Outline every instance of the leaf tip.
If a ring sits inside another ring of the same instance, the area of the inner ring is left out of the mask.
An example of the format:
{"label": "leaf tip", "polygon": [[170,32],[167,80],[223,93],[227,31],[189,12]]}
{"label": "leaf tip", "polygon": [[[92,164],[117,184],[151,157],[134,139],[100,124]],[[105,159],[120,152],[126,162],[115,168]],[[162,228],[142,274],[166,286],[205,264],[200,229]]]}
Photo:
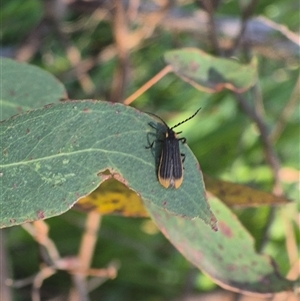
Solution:
{"label": "leaf tip", "polygon": [[217,232],[218,230],[218,226],[216,217],[212,214],[210,221],[210,225],[213,231]]}

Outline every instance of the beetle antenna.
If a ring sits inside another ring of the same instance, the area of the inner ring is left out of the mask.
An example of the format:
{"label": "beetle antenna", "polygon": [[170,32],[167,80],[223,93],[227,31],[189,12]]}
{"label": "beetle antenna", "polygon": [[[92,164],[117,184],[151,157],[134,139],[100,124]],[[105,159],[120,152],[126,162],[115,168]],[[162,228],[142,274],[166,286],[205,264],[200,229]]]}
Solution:
{"label": "beetle antenna", "polygon": [[177,124],[171,128],[171,130],[184,123],[195,117],[200,110],[202,108],[199,108],[194,114],[185,120]]}
{"label": "beetle antenna", "polygon": [[168,128],[169,128],[165,121],[160,117],[159,116],[155,114],[150,112],[146,112],[146,113],[155,117],[162,121],[164,125]]}

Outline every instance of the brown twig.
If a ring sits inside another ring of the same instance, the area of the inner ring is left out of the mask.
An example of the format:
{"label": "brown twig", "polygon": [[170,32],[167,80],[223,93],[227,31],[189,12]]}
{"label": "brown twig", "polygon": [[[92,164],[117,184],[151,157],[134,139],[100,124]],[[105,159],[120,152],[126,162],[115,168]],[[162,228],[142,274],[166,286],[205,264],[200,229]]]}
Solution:
{"label": "brown twig", "polygon": [[230,52],[230,55],[234,55],[240,45],[243,38],[247,29],[248,21],[251,17],[252,16],[256,5],[258,1],[259,0],[253,0],[243,9],[242,13],[241,22],[241,27],[239,32],[235,40]]}
{"label": "brown twig", "polygon": [[133,101],[146,91],[162,78],[167,74],[173,70],[171,65],[168,65],[164,68],[147,82],[141,87],[137,90],[131,95],[125,99],[123,103],[127,105],[131,104]]}
{"label": "brown twig", "polygon": [[270,28],[274,29],[274,30],[279,32],[289,40],[295,44],[296,45],[300,46],[300,39],[299,34],[295,33],[288,29],[289,28],[285,25],[279,24],[263,16],[259,16],[258,19],[260,21],[266,25]]}
{"label": "brown twig", "polygon": [[[298,257],[298,248],[296,238],[296,236],[293,225],[293,219],[290,217],[292,216],[296,217],[297,213],[296,204],[289,204],[295,206],[286,207],[281,211],[281,215],[280,215],[284,229],[285,235],[285,241],[287,253],[289,260],[290,266],[291,266],[297,261]],[[297,226],[299,227],[299,221]]]}
{"label": "brown twig", "polygon": [[123,5],[124,5],[122,1],[115,0],[111,2],[113,2],[114,6],[112,10],[112,28],[116,47],[117,51],[117,65],[114,74],[111,87],[110,97],[110,101],[115,102],[120,102],[123,98],[124,92],[128,81],[129,59],[129,55],[128,51],[127,42],[129,40],[128,27],[127,17]]}
{"label": "brown twig", "polygon": [[27,231],[35,240],[47,250],[48,255],[53,263],[60,260],[61,258],[57,249],[54,243],[49,237],[48,235],[49,229],[48,225],[42,220],[38,221],[37,221],[32,224],[28,223],[26,223],[22,225],[23,229]]}
{"label": "brown twig", "polygon": [[295,109],[299,103],[300,85],[300,77],[299,77],[295,86],[293,90],[290,98],[287,102],[276,122],[270,135],[270,139],[274,142],[275,141],[279,138],[284,129],[286,125],[286,123],[289,117],[294,113]]}
{"label": "brown twig", "polygon": [[99,214],[95,212],[90,212],[87,217],[86,224],[86,230],[83,236],[81,243],[78,257],[67,257],[61,258],[54,243],[48,236],[48,225],[43,221],[38,221],[31,224],[27,223],[22,226],[28,233],[32,235],[37,242],[44,247],[47,252],[47,258],[43,258],[47,262],[49,257],[51,260],[50,264],[42,266],[39,272],[35,275],[22,280],[12,282],[12,286],[24,286],[32,283],[32,299],[35,301],[40,301],[40,289],[44,280],[54,274],[58,270],[64,270],[68,272],[72,275],[73,281],[75,288],[70,291],[69,300],[76,301],[89,300],[88,293],[88,285],[86,284],[85,277],[90,276],[99,277],[104,279],[116,277],[117,269],[117,265],[114,263],[110,264],[106,269],[100,269],[90,268],[91,263],[97,239],[97,234],[101,218]]}
{"label": "brown twig", "polygon": [[90,211],[92,212],[88,213],[85,228],[85,232],[81,241],[79,253],[80,269],[84,271],[88,270],[90,267],[95,247],[98,236],[97,235],[99,228],[101,220],[101,216],[96,212]]}
{"label": "brown twig", "polygon": [[96,212],[91,211],[87,216],[85,228],[85,232],[82,239],[80,246],[78,258],[79,260],[79,268],[73,271],[73,281],[75,288],[70,291],[69,300],[75,301],[76,300],[80,301],[81,300],[88,300],[88,294],[86,282],[85,277],[86,279],[86,273],[90,268],[91,263],[94,252],[95,246],[97,239],[97,234],[101,220],[101,216]]}
{"label": "brown twig", "polygon": [[9,281],[9,273],[8,264],[7,251],[5,247],[5,231],[1,229],[0,234],[0,294],[1,300],[11,301],[12,299],[12,294],[11,289],[7,284],[8,279]]}
{"label": "brown twig", "polygon": [[31,294],[32,298],[32,301],[40,301],[41,299],[40,293],[40,289],[43,283],[43,281],[51,276],[56,273],[56,269],[52,267],[45,266],[36,274],[33,280],[32,290]]}
{"label": "brown twig", "polygon": [[[243,97],[242,95],[235,93],[235,97],[239,105],[246,114],[253,120],[257,127],[260,133],[260,139],[262,143],[266,159],[266,160],[272,171],[274,179],[273,192],[278,195],[282,194],[282,189],[279,174],[279,168],[280,164],[276,154],[272,146],[268,130],[266,125],[263,121],[263,118],[253,109],[251,107],[248,103]],[[271,206],[264,229],[262,241],[259,247],[260,252],[264,247],[268,239],[269,233],[269,229],[274,220],[275,212],[275,208]]]}
{"label": "brown twig", "polygon": [[30,61],[39,50],[41,46],[43,34],[49,34],[50,32],[50,25],[48,21],[44,17],[36,27],[31,30],[21,43],[16,51],[14,55],[14,58],[18,61],[23,62]]}
{"label": "brown twig", "polygon": [[[48,235],[49,229],[47,224],[42,220],[34,222],[33,224],[26,223],[21,226],[25,229],[40,245],[44,247],[47,252],[47,258],[44,258],[45,262],[48,262],[48,256],[50,257],[52,266],[43,266],[39,272],[32,278],[32,293],[31,291],[33,301],[41,301],[40,294],[40,289],[44,280],[49,277],[56,273],[55,263],[60,260],[60,256],[57,249],[55,245]],[[43,251],[41,254],[44,255]]]}
{"label": "brown twig", "polygon": [[214,13],[215,9],[213,4],[211,0],[201,0],[201,2],[203,6],[208,14],[208,35],[210,39],[213,49],[215,54],[219,54],[220,56],[220,49],[218,41],[217,32],[214,17]]}
{"label": "brown twig", "polygon": [[[270,301],[298,301],[299,299],[300,291],[300,287],[295,285],[295,287],[294,292],[289,291],[278,293],[276,293]],[[299,279],[300,273],[300,259],[298,258],[291,266],[290,270],[289,271],[286,276],[287,279],[294,280]]]}
{"label": "brown twig", "polygon": [[260,138],[263,145],[266,159],[273,172],[274,175],[275,187],[280,186],[280,182],[278,173],[279,171],[279,162],[276,154],[271,144],[271,143],[268,130],[266,125],[263,121],[262,117],[258,115],[256,111],[253,109],[251,107],[241,94],[235,93],[235,97],[239,105],[242,109],[255,123],[260,133]]}
{"label": "brown twig", "polygon": [[88,295],[87,288],[86,284],[85,279],[83,279],[81,275],[77,274],[73,275],[72,274],[72,278],[74,286],[70,291],[68,298],[69,301],[88,301],[90,300]]}
{"label": "brown twig", "polygon": [[[69,62],[72,67],[77,66],[81,60],[81,54],[77,47],[73,44],[69,36],[70,35],[66,35],[62,29],[62,22],[63,14],[61,13],[57,14],[53,13],[58,9],[56,9],[57,1],[46,1],[45,10],[48,17],[51,21],[53,29],[57,37],[65,52]],[[91,93],[95,90],[95,86],[88,73],[77,70],[80,71],[75,74],[79,83],[83,90],[86,94]]]}

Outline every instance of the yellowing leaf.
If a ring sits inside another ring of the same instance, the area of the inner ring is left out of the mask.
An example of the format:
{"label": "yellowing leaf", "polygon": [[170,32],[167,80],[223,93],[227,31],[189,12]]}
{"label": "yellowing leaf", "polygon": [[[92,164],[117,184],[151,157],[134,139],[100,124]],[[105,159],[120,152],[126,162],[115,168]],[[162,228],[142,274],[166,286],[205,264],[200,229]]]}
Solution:
{"label": "yellowing leaf", "polygon": [[79,201],[75,206],[76,208],[87,211],[94,210],[103,215],[108,214],[115,214],[124,216],[129,217],[146,217],[149,215],[145,209],[141,199],[135,192],[127,188],[125,185],[114,179],[108,179],[100,185],[97,189],[87,196],[79,200]]}
{"label": "yellowing leaf", "polygon": [[257,190],[243,185],[220,180],[214,179],[204,175],[204,179],[207,191],[208,191],[222,200],[226,204],[229,206],[243,206],[247,207],[263,205],[275,205],[288,203],[290,201],[286,198],[273,195],[273,194]]}

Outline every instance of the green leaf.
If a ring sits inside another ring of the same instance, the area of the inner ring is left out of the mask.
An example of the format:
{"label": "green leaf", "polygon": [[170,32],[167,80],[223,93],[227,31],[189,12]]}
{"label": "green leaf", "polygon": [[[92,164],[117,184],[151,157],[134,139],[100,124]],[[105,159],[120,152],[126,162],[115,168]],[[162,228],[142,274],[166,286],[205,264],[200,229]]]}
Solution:
{"label": "green leaf", "polygon": [[149,203],[148,209],[152,217],[160,229],[176,248],[192,263],[212,278],[217,283],[224,288],[243,293],[249,293],[264,296],[269,296],[274,293],[288,290],[292,290],[295,283],[286,279],[280,275],[275,267],[275,265],[269,257],[255,252],[253,239],[240,223],[237,218],[223,203],[216,199],[210,199],[210,203],[215,214],[218,220],[219,231],[214,233],[206,226],[197,219],[191,220],[183,219],[177,216],[173,216]]}
{"label": "green leaf", "polygon": [[1,227],[5,227],[52,216],[60,214],[69,209],[77,200],[93,191],[102,182],[112,177],[120,181],[139,194],[144,201],[148,200],[152,205],[164,210],[169,213],[189,218],[200,218],[214,228],[216,221],[207,204],[202,176],[197,161],[187,146],[182,145],[182,152],[186,153],[184,182],[179,189],[165,189],[158,183],[156,173],[157,152],[145,148],[149,143],[149,139],[156,139],[157,135],[149,125],[154,120],[150,116],[127,106],[99,101],[69,101],[55,104],[12,117],[1,124],[0,133],[2,152],[0,169],[2,185],[2,196],[0,202]]}
{"label": "green leaf", "polygon": [[218,58],[210,55],[200,49],[188,48],[183,49],[168,51],[164,56],[166,63],[170,64],[174,72],[181,78],[200,90],[212,93],[213,92],[218,92],[226,88],[234,91],[238,93],[241,93],[247,90],[254,85],[257,79],[256,64],[255,58],[249,65],[243,65],[232,59]]}
{"label": "green leaf", "polygon": [[48,73],[37,67],[5,58],[1,58],[0,63],[1,73],[0,90],[1,100],[0,98],[1,113],[0,120],[6,119],[11,116],[24,111],[35,108],[63,99],[67,98],[67,94],[64,87],[55,77]]}

